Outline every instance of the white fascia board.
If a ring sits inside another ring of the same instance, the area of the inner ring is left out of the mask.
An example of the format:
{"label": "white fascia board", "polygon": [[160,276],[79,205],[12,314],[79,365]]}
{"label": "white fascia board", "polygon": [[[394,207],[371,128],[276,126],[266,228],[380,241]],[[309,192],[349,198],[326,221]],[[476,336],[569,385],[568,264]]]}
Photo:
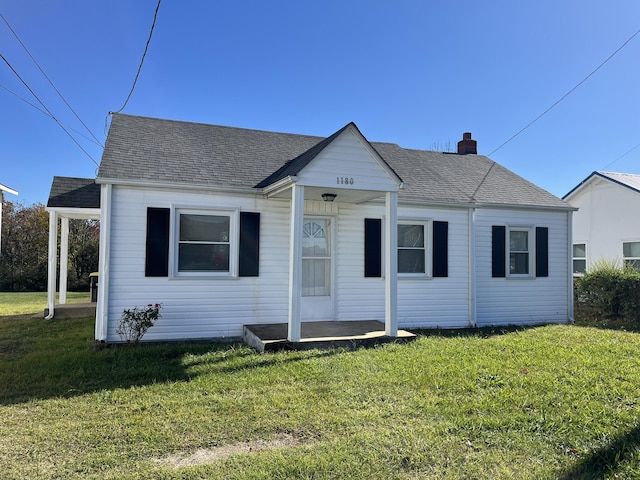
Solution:
{"label": "white fascia board", "polygon": [[19,192],[9,187],[2,184],[0,184],[0,190],[17,196]]}
{"label": "white fascia board", "polygon": [[579,209],[568,204],[566,207],[558,206],[545,206],[539,205],[517,204],[503,204],[481,203],[470,205],[476,208],[508,209],[514,210],[533,210],[556,211],[561,212],[572,211],[576,211]]}
{"label": "white fascia board", "polygon": [[226,193],[253,194],[253,195],[261,193],[261,190],[251,187],[230,187],[214,186],[199,184],[181,184],[162,182],[153,182],[137,180],[126,180],[110,178],[96,178],[96,184],[119,186],[153,189],[171,189],[182,190],[215,192]]}
{"label": "white fascia board", "polygon": [[268,196],[273,196],[278,194],[285,190],[289,189],[293,184],[297,182],[297,176],[288,176],[262,189],[263,193]]}
{"label": "white fascia board", "polygon": [[82,219],[99,219],[101,210],[98,208],[83,208],[61,207],[46,207],[44,211],[51,212],[56,212],[59,218]]}

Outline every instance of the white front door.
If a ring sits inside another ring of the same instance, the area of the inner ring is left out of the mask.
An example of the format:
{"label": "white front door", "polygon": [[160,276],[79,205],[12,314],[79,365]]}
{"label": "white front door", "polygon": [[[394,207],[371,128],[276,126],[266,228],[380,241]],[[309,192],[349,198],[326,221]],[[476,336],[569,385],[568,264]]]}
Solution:
{"label": "white front door", "polygon": [[334,319],[333,297],[332,250],[332,219],[321,217],[305,217],[303,222],[302,249],[302,276],[301,321],[321,321]]}

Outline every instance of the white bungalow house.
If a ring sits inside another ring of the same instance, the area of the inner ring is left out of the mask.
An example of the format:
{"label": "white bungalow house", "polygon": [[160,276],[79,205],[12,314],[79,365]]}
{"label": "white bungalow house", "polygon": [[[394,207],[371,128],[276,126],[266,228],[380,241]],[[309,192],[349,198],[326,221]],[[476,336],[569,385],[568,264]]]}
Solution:
{"label": "white bungalow house", "polygon": [[383,322],[387,336],[396,336],[399,328],[457,328],[473,326],[566,323],[572,321],[571,221],[574,208],[477,152],[476,143],[467,132],[458,145],[458,154],[406,149],[392,143],[369,142],[352,122],[326,138],[114,114],[96,181],[100,189],[101,242],[95,339],[107,342],[120,342],[116,329],[123,310],[152,303],[163,303],[162,319],[145,335],[145,340],[239,337],[245,324],[286,324],[290,342],[300,340],[301,322],[375,320]]}
{"label": "white bungalow house", "polygon": [[640,267],[640,223],[636,220],[640,214],[640,175],[621,173],[595,171],[564,196],[564,200],[579,210],[573,216],[573,272],[577,275],[582,274],[600,259],[607,261],[634,265]]}

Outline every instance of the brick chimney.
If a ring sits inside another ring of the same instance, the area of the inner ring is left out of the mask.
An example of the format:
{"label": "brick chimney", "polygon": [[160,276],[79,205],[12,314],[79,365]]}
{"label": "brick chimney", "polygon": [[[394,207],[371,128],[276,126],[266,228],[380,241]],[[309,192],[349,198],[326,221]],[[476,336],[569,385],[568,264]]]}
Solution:
{"label": "brick chimney", "polygon": [[477,154],[477,141],[472,139],[472,135],[469,131],[463,134],[463,139],[457,143],[457,153],[462,155],[471,154]]}

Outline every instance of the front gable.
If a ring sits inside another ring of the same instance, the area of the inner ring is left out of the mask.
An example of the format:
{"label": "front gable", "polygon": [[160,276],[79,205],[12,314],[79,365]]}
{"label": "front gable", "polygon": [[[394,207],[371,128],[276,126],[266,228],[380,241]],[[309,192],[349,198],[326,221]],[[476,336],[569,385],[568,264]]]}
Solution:
{"label": "front gable", "polygon": [[303,168],[297,175],[297,184],[304,186],[364,190],[384,192],[389,191],[398,191],[403,182],[362,135],[354,125],[350,124]]}
{"label": "front gable", "polygon": [[340,202],[360,203],[380,196],[385,192],[398,192],[402,187],[403,181],[359,131],[355,124],[350,123],[330,136],[322,140],[295,158],[288,161],[256,186],[270,196],[286,196],[289,188],[293,184],[306,187],[305,198],[320,200],[322,195],[331,194],[340,196]]}

